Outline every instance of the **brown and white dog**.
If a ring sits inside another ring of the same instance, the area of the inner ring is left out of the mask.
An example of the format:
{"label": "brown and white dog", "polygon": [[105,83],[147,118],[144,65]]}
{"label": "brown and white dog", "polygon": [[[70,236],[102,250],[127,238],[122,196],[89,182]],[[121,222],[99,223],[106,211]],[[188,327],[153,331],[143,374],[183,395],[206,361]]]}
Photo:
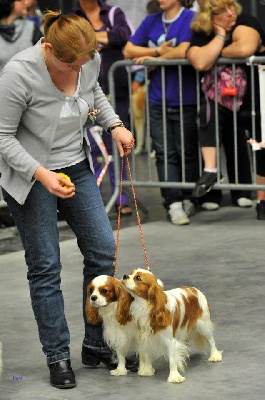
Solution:
{"label": "brown and white dog", "polygon": [[166,291],[163,290],[163,283],[158,279],[149,271],[142,269],[137,269],[132,271],[130,275],[124,275],[122,282],[125,288],[134,298],[130,310],[132,316],[135,322],[139,327],[141,332],[140,335],[139,352],[140,364],[138,374],[142,376],[153,376],[155,371],[152,365],[152,361],[162,356],[167,356],[169,360],[169,365],[170,373],[168,378],[168,382],[178,383],[182,382],[186,379],[180,375],[179,370],[183,371],[186,360],[188,356],[187,346],[189,340],[193,340],[195,345],[203,350],[207,342],[210,348],[210,356],[207,361],[214,362],[222,361],[222,352],[217,350],[213,336],[213,324],[210,317],[210,311],[207,299],[202,292],[193,287],[182,287]]}
{"label": "brown and white dog", "polygon": [[132,95],[132,109],[133,121],[135,130],[136,142],[136,147],[134,151],[135,155],[142,153],[144,151],[145,137],[145,100],[146,92],[145,87],[144,85],[140,85],[137,89]]}
{"label": "brown and white dog", "polygon": [[86,313],[87,319],[91,324],[97,324],[103,321],[103,332],[104,338],[109,347],[115,351],[117,355],[118,363],[117,368],[110,371],[111,375],[126,375],[128,371],[125,366],[126,361],[125,356],[136,352],[139,332],[130,314],[130,306],[133,299],[131,295],[125,290],[121,282],[116,278],[105,275],[100,275],[92,280],[88,287],[86,306]]}

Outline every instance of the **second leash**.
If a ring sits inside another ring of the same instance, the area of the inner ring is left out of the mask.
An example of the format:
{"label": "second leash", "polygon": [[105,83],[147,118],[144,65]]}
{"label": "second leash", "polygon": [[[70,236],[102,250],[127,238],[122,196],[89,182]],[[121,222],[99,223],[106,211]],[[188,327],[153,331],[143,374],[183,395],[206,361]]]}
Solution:
{"label": "second leash", "polygon": [[[134,204],[136,212],[137,221],[140,233],[141,242],[143,247],[144,253],[145,262],[147,270],[150,270],[149,260],[148,259],[145,242],[143,233],[142,228],[140,216],[137,203],[136,196],[133,184],[132,175],[128,155],[125,155],[122,159],[121,163],[120,180],[120,185],[119,200],[121,205],[122,199],[122,180],[124,165],[124,157],[126,157],[126,161],[129,175],[132,192],[133,194]],[[118,215],[117,228],[116,249],[115,253],[114,270],[114,276],[116,276],[117,268],[118,253],[120,237],[121,214],[121,212],[119,209]]]}

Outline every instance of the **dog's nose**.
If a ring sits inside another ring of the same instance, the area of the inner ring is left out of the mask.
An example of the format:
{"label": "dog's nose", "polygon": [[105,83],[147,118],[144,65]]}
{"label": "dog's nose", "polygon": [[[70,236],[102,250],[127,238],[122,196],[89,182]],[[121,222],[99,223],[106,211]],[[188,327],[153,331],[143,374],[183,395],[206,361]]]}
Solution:
{"label": "dog's nose", "polygon": [[125,280],[129,279],[129,275],[124,275],[123,278],[123,280]]}
{"label": "dog's nose", "polygon": [[90,299],[92,300],[90,301],[94,301],[93,302],[97,300],[97,296],[96,295],[92,295]]}

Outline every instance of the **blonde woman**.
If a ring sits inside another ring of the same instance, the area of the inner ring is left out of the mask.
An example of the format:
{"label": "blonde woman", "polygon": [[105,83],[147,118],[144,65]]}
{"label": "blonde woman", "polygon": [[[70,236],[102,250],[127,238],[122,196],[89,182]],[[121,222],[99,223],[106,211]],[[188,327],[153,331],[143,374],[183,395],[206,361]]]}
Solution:
{"label": "blonde woman", "polygon": [[[258,52],[264,40],[264,34],[258,22],[254,17],[242,13],[241,5],[236,0],[200,0],[200,10],[197,14],[192,24],[193,34],[190,47],[187,53],[187,57],[195,68],[200,71],[208,71],[219,57],[244,58]],[[211,115],[209,123],[199,129],[200,144],[204,162],[204,170],[196,185],[194,192],[194,197],[202,197],[203,208],[211,210],[218,209],[221,201],[221,191],[206,195],[211,197],[203,197],[217,181],[217,167],[215,133],[215,123],[214,102],[210,100]],[[247,90],[243,103],[237,115],[238,130],[237,135],[238,160],[237,164],[239,183],[246,184],[251,183],[251,174],[245,134],[246,124],[250,122],[251,111],[249,90]],[[233,128],[233,112],[219,105],[220,138],[225,150],[229,182],[235,182],[235,162]],[[250,191],[234,190],[230,192],[232,204],[241,207],[250,207],[252,204]],[[202,103],[201,112],[201,119],[205,121],[205,107]]]}
{"label": "blonde woman", "polygon": [[[42,346],[50,371],[50,384],[58,388],[72,388],[76,386],[75,376],[70,363],[70,335],[64,311],[64,302],[60,284],[61,265],[57,221],[57,209],[61,213],[76,235],[78,245],[83,257],[83,285],[84,305],[86,301],[87,284],[95,277],[102,274],[112,275],[115,250],[115,242],[110,224],[91,166],[90,148],[84,127],[92,123],[88,117],[97,114],[97,120],[113,137],[122,157],[124,153],[123,145],[130,146],[134,137],[125,127],[108,102],[97,81],[100,68],[100,57],[96,50],[97,44],[95,33],[90,23],[82,17],[63,15],[59,12],[48,11],[44,20],[44,37],[34,46],[17,54],[7,64],[0,77],[0,149],[1,183],[4,198],[11,211],[17,225],[25,251],[31,300]],[[108,367],[112,368],[112,354],[103,341],[101,325],[92,326],[85,321],[84,341],[91,350],[87,358],[89,365],[96,366],[102,361]],[[69,183],[67,176],[72,179]]]}

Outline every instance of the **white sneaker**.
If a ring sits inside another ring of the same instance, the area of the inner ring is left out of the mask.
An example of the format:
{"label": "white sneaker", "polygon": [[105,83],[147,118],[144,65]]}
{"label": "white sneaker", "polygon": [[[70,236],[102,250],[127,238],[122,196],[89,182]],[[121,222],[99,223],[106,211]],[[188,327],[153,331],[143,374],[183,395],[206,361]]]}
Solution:
{"label": "white sneaker", "polygon": [[252,200],[247,198],[241,197],[243,198],[239,198],[237,201],[238,206],[243,208],[246,207],[251,207],[253,204]]}
{"label": "white sneaker", "polygon": [[190,200],[189,199],[185,199],[184,201],[183,199],[182,206],[183,204],[183,209],[187,216],[190,217],[194,215],[195,213],[196,212],[194,203]]}
{"label": "white sneaker", "polygon": [[171,204],[168,213],[169,217],[172,224],[179,225],[185,225],[190,223],[190,221],[188,217],[184,211],[182,206],[182,202],[175,202]]}
{"label": "white sneaker", "polygon": [[220,208],[218,207],[220,207],[218,203],[212,202],[205,202],[201,204],[202,209],[205,210],[210,211],[214,211],[218,209]]}

